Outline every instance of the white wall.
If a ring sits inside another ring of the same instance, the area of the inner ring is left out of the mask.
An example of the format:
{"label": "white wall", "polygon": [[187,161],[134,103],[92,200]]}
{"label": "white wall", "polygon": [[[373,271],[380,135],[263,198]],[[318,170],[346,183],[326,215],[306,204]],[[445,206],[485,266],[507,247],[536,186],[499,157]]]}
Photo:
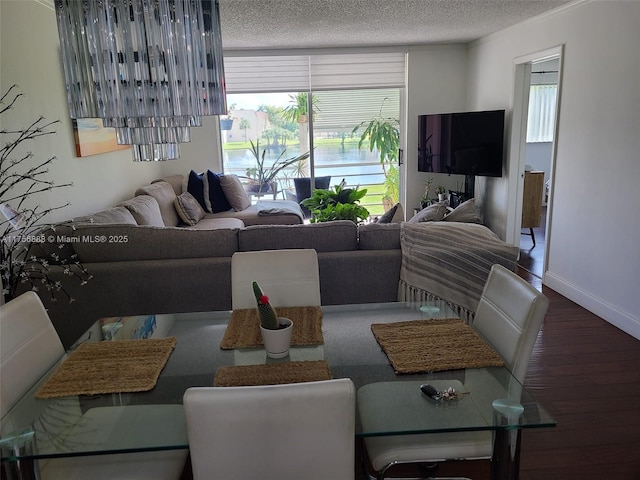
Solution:
{"label": "white wall", "polygon": [[[640,40],[640,2],[612,1],[592,1],[569,7],[491,35],[472,45],[469,51],[468,108],[493,108],[512,105],[514,59],[564,44],[564,52],[553,199],[549,210],[550,226],[547,239],[548,269],[544,277],[545,284],[640,339],[640,256],[637,251],[640,228],[637,206],[640,202],[640,190],[637,183],[640,178],[640,91],[637,80],[640,76],[640,56],[636,53]],[[509,191],[507,179],[497,179],[484,188],[484,195],[491,196],[497,225],[506,226],[507,203],[515,201],[515,192]],[[617,192],[613,200],[602,195],[605,185]],[[509,170],[515,170],[514,159],[510,159]]]}
{"label": "white wall", "polygon": [[218,141],[216,117],[205,118],[204,127],[192,129],[193,143],[182,145],[182,159],[168,162],[133,162],[129,150],[78,158],[75,152],[72,123],[68,112],[55,14],[52,6],[32,0],[11,1],[0,0],[0,92],[4,93],[12,84],[17,84],[25,95],[12,110],[1,116],[2,127],[10,129],[26,126],[41,115],[50,120],[60,119],[55,135],[41,138],[28,147],[34,154],[34,160],[43,160],[52,155],[56,156],[50,175],[57,184],[73,182],[73,186],[53,190],[47,194],[40,195],[38,201],[43,206],[72,204],[48,216],[48,221],[57,221],[97,211],[133,196],[136,188],[166,174],[187,172],[191,169],[219,168]]}
{"label": "white wall", "polygon": [[407,170],[406,197],[403,202],[407,219],[412,215],[414,207],[418,206],[424,191],[426,181],[430,176],[434,179],[429,196],[435,197],[435,187],[441,185],[453,190],[464,190],[464,176],[418,172],[418,116],[424,114],[464,111],[466,96],[467,58],[467,47],[463,45],[443,45],[441,46],[431,46],[409,47],[408,52],[408,68],[407,91],[408,97],[406,131],[407,138],[405,152],[405,157]]}

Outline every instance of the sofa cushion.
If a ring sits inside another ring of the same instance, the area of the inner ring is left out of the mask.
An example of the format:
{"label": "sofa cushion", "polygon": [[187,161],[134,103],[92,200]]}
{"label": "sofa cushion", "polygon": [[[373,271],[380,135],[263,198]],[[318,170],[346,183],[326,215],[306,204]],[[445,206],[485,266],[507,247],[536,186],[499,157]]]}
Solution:
{"label": "sofa cushion", "polygon": [[360,250],[375,250],[400,249],[400,223],[388,223],[384,224],[376,223],[365,224],[358,227],[359,241],[358,245]]}
{"label": "sofa cushion", "polygon": [[239,231],[239,251],[268,250],[295,248],[311,248],[319,252],[346,251],[357,250],[357,226],[352,222],[347,220],[311,224],[287,225],[259,225],[249,226]]}
{"label": "sofa cushion", "polygon": [[164,181],[158,182],[138,188],[135,193],[136,196],[143,195],[148,195],[154,198],[158,203],[162,218],[165,226],[176,226],[180,223],[180,219],[176,210],[174,203],[176,196],[176,194],[172,186],[168,183]]}
{"label": "sofa cushion", "polygon": [[473,198],[468,200],[461,204],[443,218],[446,221],[482,224],[483,223],[475,204],[475,200]]}
{"label": "sofa cushion", "polygon": [[157,200],[153,197],[148,195],[139,195],[131,199],[124,202],[119,206],[124,206],[132,215],[135,219],[138,225],[148,225],[161,227],[165,226]]}
{"label": "sofa cushion", "polygon": [[421,210],[407,221],[409,223],[413,223],[433,221],[441,221],[444,217],[448,211],[447,208],[447,202],[445,201],[443,202],[435,203],[428,206]]}
{"label": "sofa cushion", "polygon": [[243,211],[251,205],[251,201],[239,179],[236,175],[224,175],[219,177],[220,185],[221,186],[225,196],[234,211]]}
{"label": "sofa cushion", "polygon": [[137,224],[136,220],[128,209],[123,206],[118,206],[89,215],[75,218],[71,221],[76,224],[86,223],[101,224],[131,224],[135,225]]}
{"label": "sofa cushion", "polygon": [[188,192],[193,195],[200,204],[205,211],[207,209],[204,196],[204,173],[199,174],[195,171],[191,170],[189,174],[184,177],[183,182],[182,188],[182,192]]}
{"label": "sofa cushion", "polygon": [[396,203],[393,207],[383,214],[376,222],[382,224],[389,223],[401,223],[404,219],[404,213],[402,205],[400,203]]}
{"label": "sofa cushion", "polygon": [[196,224],[192,226],[187,226],[183,228],[190,229],[206,230],[223,229],[239,229],[244,228],[245,224],[242,220],[235,218],[215,218],[205,217]]}
{"label": "sofa cushion", "polygon": [[174,204],[177,212],[182,221],[186,224],[191,226],[195,225],[204,217],[206,213],[202,207],[194,197],[188,192],[184,192],[176,197]]}
{"label": "sofa cushion", "polygon": [[[238,229],[194,230],[177,227],[164,227],[124,225],[78,225],[74,235],[81,240],[73,244],[80,261],[84,263],[167,259],[218,257],[230,256],[237,250],[238,242]],[[90,239],[105,239],[98,241],[87,241]]]}
{"label": "sofa cushion", "polygon": [[232,206],[226,196],[221,184],[220,174],[219,175],[209,170],[204,174],[203,181],[203,193],[206,210],[211,213],[216,213],[230,210]]}
{"label": "sofa cushion", "polygon": [[228,211],[214,214],[208,213],[204,218],[236,218],[242,221],[246,226],[255,225],[279,225],[302,224],[302,220],[300,216],[292,213],[288,213],[269,215],[259,215],[258,210],[258,206],[254,204],[241,211],[237,212],[232,209]]}

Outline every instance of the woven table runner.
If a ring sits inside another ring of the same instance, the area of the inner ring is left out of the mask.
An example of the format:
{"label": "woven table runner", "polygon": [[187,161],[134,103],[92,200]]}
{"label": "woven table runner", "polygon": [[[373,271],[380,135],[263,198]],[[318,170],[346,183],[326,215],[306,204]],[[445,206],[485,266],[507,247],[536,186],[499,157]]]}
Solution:
{"label": "woven table runner", "polygon": [[374,324],[370,327],[376,339],[386,354],[395,372],[399,374],[424,373],[446,370],[495,366],[503,366],[504,362],[501,356],[476,333],[470,326],[460,319],[432,319],[383,324]]}
{"label": "woven table runner", "polygon": [[[276,307],[277,316],[291,319],[293,323],[291,345],[298,346],[323,344],[322,325],[322,309],[317,306],[311,307]],[[220,345],[221,349],[226,350],[230,349],[258,347],[263,346],[257,309],[234,310]]]}
{"label": "woven table runner", "polygon": [[217,370],[214,381],[214,386],[224,387],[229,386],[244,386],[269,385],[306,382],[328,380],[332,378],[329,367],[326,361],[320,360],[318,361],[303,361],[253,365],[234,366],[222,367]]}
{"label": "woven table runner", "polygon": [[95,342],[88,342],[81,345],[73,352],[69,356],[39,390],[36,394],[36,398],[52,398],[65,396],[147,391],[153,388],[177,341],[175,337],[158,339],[130,340]]}

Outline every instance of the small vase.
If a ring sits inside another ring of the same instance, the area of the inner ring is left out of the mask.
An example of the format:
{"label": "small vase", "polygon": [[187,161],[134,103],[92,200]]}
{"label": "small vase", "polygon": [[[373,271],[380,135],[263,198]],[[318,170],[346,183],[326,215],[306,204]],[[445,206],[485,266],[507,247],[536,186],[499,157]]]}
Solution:
{"label": "small vase", "polygon": [[290,319],[282,317],[278,317],[278,321],[280,328],[276,330],[266,329],[260,326],[262,337],[266,352],[268,358],[283,358],[289,355],[290,344],[291,342],[292,327],[293,323]]}
{"label": "small vase", "polygon": [[438,201],[441,202],[445,201],[449,198],[448,197],[447,193],[438,193]]}

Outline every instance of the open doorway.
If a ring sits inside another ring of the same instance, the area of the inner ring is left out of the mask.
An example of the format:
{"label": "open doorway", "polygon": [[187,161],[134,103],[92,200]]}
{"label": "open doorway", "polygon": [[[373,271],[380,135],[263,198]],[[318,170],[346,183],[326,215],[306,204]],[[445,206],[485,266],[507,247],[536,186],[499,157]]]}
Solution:
{"label": "open doorway", "polygon": [[546,270],[547,250],[553,176],[555,160],[556,126],[560,84],[561,48],[550,52],[542,52],[537,56],[533,55],[516,63],[516,78],[521,80],[520,106],[514,105],[514,115],[519,111],[521,126],[517,140],[519,144],[517,149],[519,160],[518,204],[515,235],[518,239],[517,243],[520,247],[519,266],[542,279]]}

